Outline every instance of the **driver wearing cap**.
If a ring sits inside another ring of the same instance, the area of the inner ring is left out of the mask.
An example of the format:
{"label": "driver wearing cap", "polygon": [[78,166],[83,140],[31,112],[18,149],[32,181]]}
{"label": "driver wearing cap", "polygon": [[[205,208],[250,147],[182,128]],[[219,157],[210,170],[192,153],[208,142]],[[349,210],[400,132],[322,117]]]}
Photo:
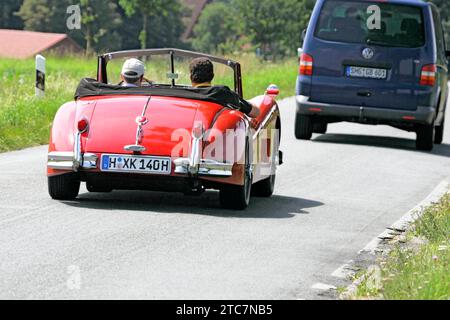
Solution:
{"label": "driver wearing cap", "polygon": [[121,85],[125,87],[137,87],[141,86],[144,78],[145,66],[143,62],[137,59],[133,58],[125,61],[122,68],[121,75],[122,82]]}

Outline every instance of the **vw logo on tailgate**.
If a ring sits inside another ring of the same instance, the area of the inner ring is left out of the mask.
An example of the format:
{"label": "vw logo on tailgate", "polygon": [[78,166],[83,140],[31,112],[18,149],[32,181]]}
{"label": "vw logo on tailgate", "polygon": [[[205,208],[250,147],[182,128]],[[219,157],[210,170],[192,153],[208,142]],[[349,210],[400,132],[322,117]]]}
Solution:
{"label": "vw logo on tailgate", "polygon": [[365,48],[362,52],[362,56],[366,59],[372,59],[374,55],[374,53],[373,49],[369,48]]}

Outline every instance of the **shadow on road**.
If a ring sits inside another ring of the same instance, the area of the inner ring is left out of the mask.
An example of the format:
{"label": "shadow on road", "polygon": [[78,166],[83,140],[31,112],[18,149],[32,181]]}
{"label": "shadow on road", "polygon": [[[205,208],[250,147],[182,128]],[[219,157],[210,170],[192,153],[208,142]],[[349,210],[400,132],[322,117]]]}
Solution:
{"label": "shadow on road", "polygon": [[[360,145],[376,147],[391,148],[407,150],[421,152],[416,150],[415,145],[415,140],[409,139],[392,137],[380,136],[359,135],[345,134],[325,134],[317,136],[312,140],[316,142],[344,144]],[[439,145],[435,144],[432,152],[425,152],[428,154],[432,154],[440,156],[450,157],[450,144],[443,144]]]}
{"label": "shadow on road", "polygon": [[115,191],[105,194],[99,193],[85,193],[80,195],[76,201],[66,201],[65,204],[73,207],[103,210],[146,211],[150,214],[159,213],[193,214],[227,218],[259,218],[274,219],[291,218],[298,214],[309,214],[305,209],[321,206],[323,203],[316,201],[299,198],[276,195],[270,198],[252,198],[251,203],[247,210],[241,211],[225,210],[220,207],[219,202],[218,192],[210,191],[206,192],[200,197],[185,196],[175,193],[167,193],[140,191]]}

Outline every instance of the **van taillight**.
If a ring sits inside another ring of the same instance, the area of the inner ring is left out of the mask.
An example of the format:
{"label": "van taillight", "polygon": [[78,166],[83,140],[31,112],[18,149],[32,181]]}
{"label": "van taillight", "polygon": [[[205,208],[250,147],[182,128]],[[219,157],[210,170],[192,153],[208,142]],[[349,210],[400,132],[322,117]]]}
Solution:
{"label": "van taillight", "polygon": [[436,83],[436,76],[437,68],[435,64],[429,64],[431,65],[426,65],[422,68],[420,81],[420,85],[425,86],[434,86]]}
{"label": "van taillight", "polygon": [[303,53],[301,56],[300,61],[299,74],[302,75],[311,76],[313,73],[313,57],[307,54]]}

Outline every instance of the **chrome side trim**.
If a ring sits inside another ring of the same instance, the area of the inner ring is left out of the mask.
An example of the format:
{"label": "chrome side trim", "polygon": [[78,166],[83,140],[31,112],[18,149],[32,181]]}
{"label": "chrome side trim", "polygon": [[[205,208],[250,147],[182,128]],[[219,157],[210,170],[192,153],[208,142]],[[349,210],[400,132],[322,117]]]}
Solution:
{"label": "chrome side trim", "polygon": [[261,130],[265,129],[266,125],[272,120],[272,117],[278,105],[276,104],[274,104],[274,105],[269,112],[269,114],[261,123],[257,131],[254,133],[253,137],[254,141],[258,136]]}
{"label": "chrome side trim", "polygon": [[214,160],[206,159],[199,159],[198,165],[193,168],[190,164],[191,164],[191,158],[179,158],[174,160],[175,168],[175,173],[182,174],[197,174],[201,176],[209,176],[228,177],[232,176],[232,172],[233,164],[227,163],[222,163]]}

